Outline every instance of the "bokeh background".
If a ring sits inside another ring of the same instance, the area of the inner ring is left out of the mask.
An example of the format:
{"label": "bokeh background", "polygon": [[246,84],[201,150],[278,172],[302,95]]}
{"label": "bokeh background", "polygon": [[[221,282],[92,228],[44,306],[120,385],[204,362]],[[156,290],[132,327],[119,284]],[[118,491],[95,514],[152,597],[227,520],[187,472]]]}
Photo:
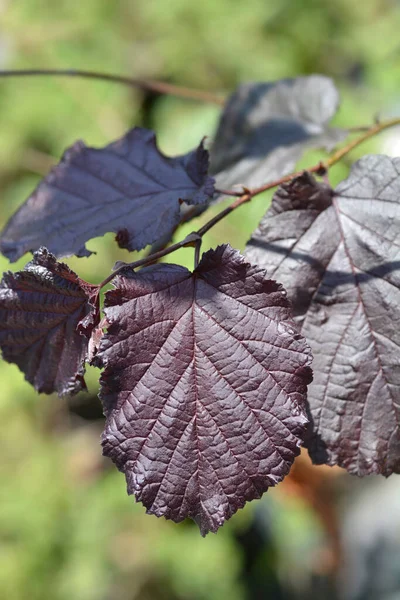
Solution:
{"label": "bokeh background", "polygon": [[[391,600],[400,599],[400,485],[399,478],[355,480],[339,469],[311,466],[306,454],[300,455],[289,477],[261,500],[249,504],[216,534],[202,540],[194,523],[175,524],[146,515],[143,507],[126,495],[124,478],[101,454],[99,439],[104,417],[97,396],[98,371],[88,368],[89,393],[69,400],[36,395],[15,366],[0,362],[0,596],[1,600],[259,600],[304,600],[308,599]],[[197,3],[186,0],[0,0],[0,68],[82,68],[153,79],[205,90],[227,93],[246,80],[266,81],[316,72],[334,77],[342,96],[342,106],[334,122],[341,126],[369,125],[377,115],[400,115],[400,3],[395,0],[280,0],[203,0]],[[28,79],[0,79],[0,221],[1,227],[70,144],[81,138],[91,145],[101,146],[119,137],[134,124],[154,128],[164,153],[180,154],[195,146],[204,135],[212,136],[221,110],[216,105],[158,95],[108,83],[81,80],[32,78]],[[270,195],[259,197],[213,229],[203,243],[205,248],[227,241],[241,250],[269,204]],[[87,244],[97,255],[67,261],[83,278],[96,283],[105,277],[116,260],[128,260],[128,252],[118,249],[111,234]],[[331,171],[332,182],[345,178],[352,160],[369,151],[400,152],[399,134],[394,131],[364,145]],[[298,166],[313,165],[324,153],[308,153]],[[173,259],[191,267],[192,254],[181,250]],[[18,270],[28,261],[26,257],[10,267]],[[0,257],[1,272],[10,268],[9,263]]]}

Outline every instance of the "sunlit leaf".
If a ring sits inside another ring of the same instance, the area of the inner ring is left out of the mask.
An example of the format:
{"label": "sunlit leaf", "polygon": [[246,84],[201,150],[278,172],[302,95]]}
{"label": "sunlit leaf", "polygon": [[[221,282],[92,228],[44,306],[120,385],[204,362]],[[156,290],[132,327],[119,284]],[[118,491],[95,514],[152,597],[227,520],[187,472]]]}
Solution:
{"label": "sunlit leaf", "polygon": [[227,245],[206,253],[194,273],[180,266],[161,264],[119,278],[115,281],[116,289],[107,293],[105,313],[110,324],[95,361],[100,366],[104,366],[101,395],[107,416],[103,442],[104,451],[125,474],[129,492],[145,505],[149,513],[179,521],[189,516],[197,522],[203,535],[216,530],[247,501],[257,498],[286,475],[296,455],[306,428],[305,401],[306,387],[311,377],[309,350],[303,338],[294,330],[285,291],[280,285],[266,277],[263,269],[249,265],[239,253]]}
{"label": "sunlit leaf", "polygon": [[246,253],[250,260],[266,268],[269,275],[282,282],[288,291],[299,327],[311,346],[314,358],[314,379],[308,394],[312,419],[312,432],[308,444],[312,458],[318,463],[339,464],[355,474],[381,473],[387,475],[400,470],[400,160],[381,156],[367,156],[355,164],[348,179],[342,182],[334,192],[306,174],[277,191],[271,207],[250,240]]}
{"label": "sunlit leaf", "polygon": [[61,161],[38,186],[34,192],[9,221],[0,237],[0,251],[12,261],[44,244],[56,257],[73,255],[84,256],[90,255],[84,244],[92,238],[110,232],[116,232],[119,245],[130,250],[138,250],[157,240],[177,224],[180,219],[180,203],[184,201],[190,204],[205,204],[213,194],[213,179],[207,176],[208,154],[202,144],[193,152],[174,158],[165,157],[158,149],[153,132],[140,128],[135,128],[117,141],[101,149],[87,147],[79,141],[66,151]]}
{"label": "sunlit leaf", "polygon": [[45,248],[41,248],[24,270],[16,273],[6,273],[0,285],[0,342],[3,358],[9,362],[16,363],[27,379],[39,392],[50,393],[55,391],[60,395],[76,393],[82,389],[86,389],[84,378],[84,364],[87,354],[90,336],[99,319],[98,298],[98,288],[83,281],[63,263],[59,263]]}

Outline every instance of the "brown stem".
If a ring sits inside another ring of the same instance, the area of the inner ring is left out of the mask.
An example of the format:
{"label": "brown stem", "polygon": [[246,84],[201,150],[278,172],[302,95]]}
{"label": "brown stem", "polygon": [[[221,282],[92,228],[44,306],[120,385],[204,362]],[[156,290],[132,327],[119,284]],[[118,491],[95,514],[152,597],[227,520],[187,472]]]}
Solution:
{"label": "brown stem", "polygon": [[248,193],[241,196],[230,205],[218,213],[204,225],[196,232],[200,237],[204,236],[210,229],[229,214],[235,210],[239,206],[246,202],[250,201],[253,196]]}
{"label": "brown stem", "polygon": [[332,166],[338,162],[347,154],[365,141],[371,138],[385,130],[400,124],[400,118],[393,118],[385,121],[379,122],[375,124],[367,131],[362,135],[346,145],[342,148],[337,151],[329,158],[322,165],[327,169]]}
{"label": "brown stem", "polygon": [[241,191],[227,190],[223,189],[215,188],[215,194],[220,195],[235,196],[239,196],[239,197],[243,195],[243,190]]}
{"label": "brown stem", "polygon": [[201,90],[192,89],[175,85],[160,81],[140,79],[84,70],[66,69],[24,69],[22,70],[0,70],[0,77],[18,77],[41,76],[73,77],[107,81],[113,83],[117,83],[146,90],[193,100],[217,104],[223,106],[225,102],[223,97],[213,93]]}

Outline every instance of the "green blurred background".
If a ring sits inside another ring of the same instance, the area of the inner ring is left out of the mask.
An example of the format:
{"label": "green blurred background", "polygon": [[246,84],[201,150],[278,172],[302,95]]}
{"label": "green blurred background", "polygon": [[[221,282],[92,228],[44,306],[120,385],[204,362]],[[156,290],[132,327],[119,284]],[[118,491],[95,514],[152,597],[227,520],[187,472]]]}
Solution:
{"label": "green blurred background", "polygon": [[[311,467],[305,455],[300,458],[291,476],[279,487],[241,511],[215,535],[202,539],[193,523],[175,524],[150,516],[126,494],[124,477],[101,454],[99,440],[103,419],[97,395],[98,371],[88,369],[89,392],[68,401],[37,395],[25,381],[16,366],[0,362],[0,600],[145,600],[172,599],[215,600],[336,598],[335,585],[341,563],[340,530],[341,503],[352,484],[339,470]],[[56,0],[0,0],[0,68],[82,68],[166,81],[179,85],[228,93],[240,82],[252,80],[264,81],[312,73],[334,76],[344,101],[334,123],[344,126],[368,125],[379,114],[400,114],[400,3],[394,0],[281,0],[205,0],[193,3],[187,0]],[[177,155],[195,146],[204,135],[212,136],[220,112],[218,106],[138,91],[120,85],[79,79],[0,79],[0,155],[1,227],[68,146],[81,137],[90,145],[101,146],[118,137],[135,124],[154,128],[163,152]],[[269,195],[257,199],[213,229],[205,240],[205,248],[227,241],[241,250],[269,203]],[[116,260],[128,260],[128,252],[118,249],[111,234],[89,242],[88,247],[98,252],[89,258],[66,261],[84,278],[96,283],[105,277]],[[382,138],[364,146],[331,171],[333,183],[345,176],[354,157],[382,148]],[[191,267],[193,253],[181,250],[173,259]],[[313,152],[302,159],[301,166],[311,165],[325,154]],[[27,256],[11,267],[18,270],[27,262]],[[10,268],[8,262],[0,257],[1,272]],[[193,221],[185,231],[197,227]]]}

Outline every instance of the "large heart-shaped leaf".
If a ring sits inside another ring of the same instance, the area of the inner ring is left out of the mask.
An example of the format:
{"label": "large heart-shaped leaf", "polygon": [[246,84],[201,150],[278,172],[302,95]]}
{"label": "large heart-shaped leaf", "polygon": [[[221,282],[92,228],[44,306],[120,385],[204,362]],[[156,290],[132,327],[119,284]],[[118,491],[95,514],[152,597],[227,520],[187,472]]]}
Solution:
{"label": "large heart-shaped leaf", "polygon": [[305,411],[306,386],[311,377],[309,350],[303,338],[294,330],[286,295],[281,286],[265,277],[264,270],[250,265],[233,248],[222,246],[206,253],[194,274],[177,265],[158,265],[116,279],[116,289],[107,294],[105,313],[110,324],[95,361],[104,367],[101,395],[108,418],[103,438],[104,451],[125,474],[129,492],[144,504],[150,513],[179,521],[191,516],[197,522],[203,535],[218,528],[247,501],[258,497],[284,477],[298,452],[307,422]]}
{"label": "large heart-shaped leaf", "polygon": [[306,174],[278,190],[271,206],[249,243],[246,254],[254,262],[266,268],[269,275],[281,281],[288,291],[298,323],[313,351],[315,375],[308,395],[312,419],[312,434],[308,444],[312,458],[318,463],[339,464],[355,474],[381,473],[387,475],[400,469],[400,160],[381,156],[367,156],[354,165],[348,179],[340,184],[334,192]]}

